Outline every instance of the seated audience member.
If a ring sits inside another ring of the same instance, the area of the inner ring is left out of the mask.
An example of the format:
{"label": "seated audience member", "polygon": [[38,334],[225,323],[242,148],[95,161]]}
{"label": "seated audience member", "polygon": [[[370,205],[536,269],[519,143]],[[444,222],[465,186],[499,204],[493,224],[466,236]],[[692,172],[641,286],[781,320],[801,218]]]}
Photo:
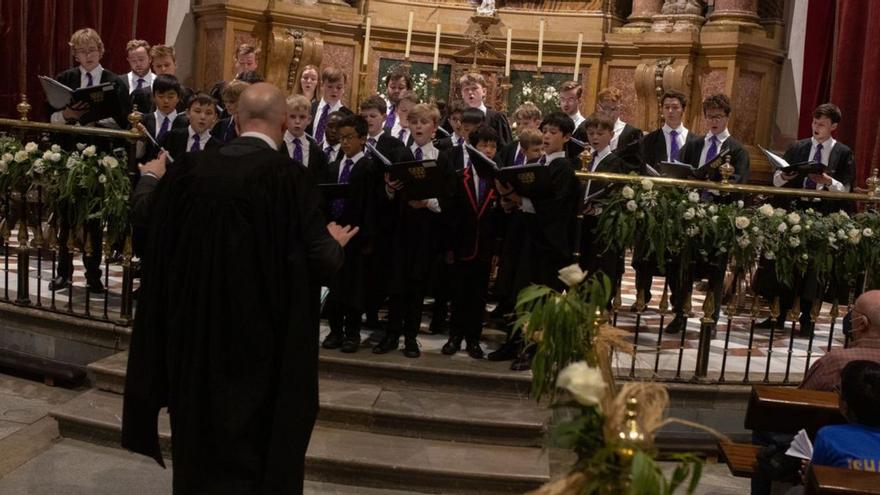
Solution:
{"label": "seated audience member", "polygon": [[852,340],[847,348],[835,348],[816,361],[807,372],[800,386],[804,389],[832,391],[840,384],[841,372],[848,363],[858,360],[867,360],[880,363],[880,290],[872,290],[864,293],[855,301],[852,312]]}
{"label": "seated audience member", "polygon": [[811,464],[844,468],[861,471],[880,472],[880,362],[859,360],[849,362],[844,368],[841,374],[840,399],[840,410],[850,424],[824,426],[816,434]]}

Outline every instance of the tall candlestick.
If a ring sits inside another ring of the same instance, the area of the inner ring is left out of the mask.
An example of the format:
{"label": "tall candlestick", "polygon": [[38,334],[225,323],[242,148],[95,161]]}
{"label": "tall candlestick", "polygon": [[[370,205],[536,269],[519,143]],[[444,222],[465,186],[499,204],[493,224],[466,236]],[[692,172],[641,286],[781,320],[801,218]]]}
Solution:
{"label": "tall candlestick", "polygon": [[364,42],[363,48],[362,61],[362,65],[366,66],[368,63],[369,43],[370,39],[371,23],[371,18],[367,16],[366,22]]}
{"label": "tall candlestick", "polygon": [[537,67],[540,69],[542,66],[544,33],[545,23],[544,19],[540,19],[539,30],[538,50],[537,61]]}
{"label": "tall candlestick", "polygon": [[578,33],[578,42],[576,52],[576,56],[574,70],[573,79],[576,83],[579,79],[580,65],[582,46],[583,38],[583,33]]}
{"label": "tall candlestick", "polygon": [[410,57],[410,53],[412,33],[414,14],[413,10],[409,12],[408,22],[406,42],[405,49],[405,59],[408,59]]}
{"label": "tall candlestick", "polygon": [[436,73],[438,69],[439,61],[439,50],[441,35],[441,24],[437,22],[436,28],[435,43],[434,47],[433,70]]}
{"label": "tall candlestick", "polygon": [[506,51],[505,70],[504,74],[506,78],[510,76],[511,54],[512,29],[508,27],[507,31],[506,46]]}

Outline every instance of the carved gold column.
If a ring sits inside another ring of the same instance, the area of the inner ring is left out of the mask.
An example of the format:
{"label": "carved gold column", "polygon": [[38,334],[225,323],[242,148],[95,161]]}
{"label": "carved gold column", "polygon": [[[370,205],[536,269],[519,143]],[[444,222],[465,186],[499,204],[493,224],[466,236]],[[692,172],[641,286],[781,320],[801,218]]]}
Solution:
{"label": "carved gold column", "polygon": [[758,23],[760,19],[757,14],[758,0],[716,0],[714,10],[708,17],[707,28],[739,28],[758,29],[762,27]]}

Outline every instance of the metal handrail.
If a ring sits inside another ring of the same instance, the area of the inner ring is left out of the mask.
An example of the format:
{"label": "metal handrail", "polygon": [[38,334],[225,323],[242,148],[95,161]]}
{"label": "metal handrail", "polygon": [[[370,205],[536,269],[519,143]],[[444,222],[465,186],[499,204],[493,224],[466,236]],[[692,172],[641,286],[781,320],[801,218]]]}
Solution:
{"label": "metal handrail", "polygon": [[138,130],[137,125],[142,121],[142,114],[135,109],[127,117],[132,129],[122,130],[48,123],[29,121],[28,116],[32,107],[27,100],[26,95],[22,94],[22,98],[16,109],[20,115],[20,119],[0,118],[0,127],[8,127],[18,129],[52,132],[66,134],[123,139],[130,141],[138,141],[146,138],[142,131]]}

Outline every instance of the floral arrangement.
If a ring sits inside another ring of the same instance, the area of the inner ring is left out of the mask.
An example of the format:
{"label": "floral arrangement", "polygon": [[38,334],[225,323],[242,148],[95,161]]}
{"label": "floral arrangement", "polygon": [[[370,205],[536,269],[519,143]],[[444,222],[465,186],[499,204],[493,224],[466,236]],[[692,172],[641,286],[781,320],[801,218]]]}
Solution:
{"label": "floral arrangement", "polygon": [[851,280],[865,267],[880,260],[880,240],[876,234],[880,223],[880,215],[874,210],[851,216],[843,211],[825,215],[812,209],[788,210],[767,204],[747,207],[742,200],[715,203],[704,201],[700,192],[672,187],[655,188],[651,179],[643,179],[637,183],[614,189],[600,206],[601,213],[596,233],[606,246],[620,250],[642,243],[645,256],[654,256],[661,267],[667,254],[687,260],[694,256],[708,259],[729,253],[734,270],[747,270],[762,257],[774,261],[777,278],[788,286],[811,265],[816,271],[820,281],[828,280],[832,273],[841,280]]}
{"label": "floral arrangement", "polygon": [[43,152],[35,141],[24,144],[14,138],[3,136],[0,140],[0,191],[10,190],[22,193],[35,186],[43,187],[43,197],[50,211],[65,216],[70,225],[77,226],[82,225],[88,220],[99,219],[108,231],[108,241],[112,242],[121,238],[127,230],[130,191],[131,185],[124,166],[128,161],[124,149],[115,149],[111,153],[99,152],[94,145],[76,144],[76,150],[68,152],[55,143]]}
{"label": "floral arrangement", "polygon": [[654,459],[656,453],[652,448],[654,431],[672,420],[662,418],[669,400],[665,388],[662,384],[630,382],[617,389],[611,372],[610,357],[613,349],[629,352],[620,331],[604,323],[600,317],[610,286],[607,277],[588,279],[577,264],[561,269],[558,276],[568,287],[561,293],[546,286],[531,286],[520,292],[517,303],[518,319],[516,324],[538,345],[532,366],[533,376],[532,393],[538,400],[549,395],[553,400],[553,407],[569,419],[557,423],[550,437],[557,446],[574,450],[578,459],[567,477],[546,485],[533,493],[543,495],[572,494],[640,494],[647,493],[670,494],[687,481],[687,493],[693,493],[701,478],[702,461],[693,455],[680,455],[673,457],[679,463],[669,479],[664,476]]}
{"label": "floral arrangement", "polygon": [[554,86],[544,84],[539,82],[525,81],[520,89],[518,105],[528,102],[535,104],[541,111],[543,116],[559,110],[560,102],[560,97],[559,92]]}

